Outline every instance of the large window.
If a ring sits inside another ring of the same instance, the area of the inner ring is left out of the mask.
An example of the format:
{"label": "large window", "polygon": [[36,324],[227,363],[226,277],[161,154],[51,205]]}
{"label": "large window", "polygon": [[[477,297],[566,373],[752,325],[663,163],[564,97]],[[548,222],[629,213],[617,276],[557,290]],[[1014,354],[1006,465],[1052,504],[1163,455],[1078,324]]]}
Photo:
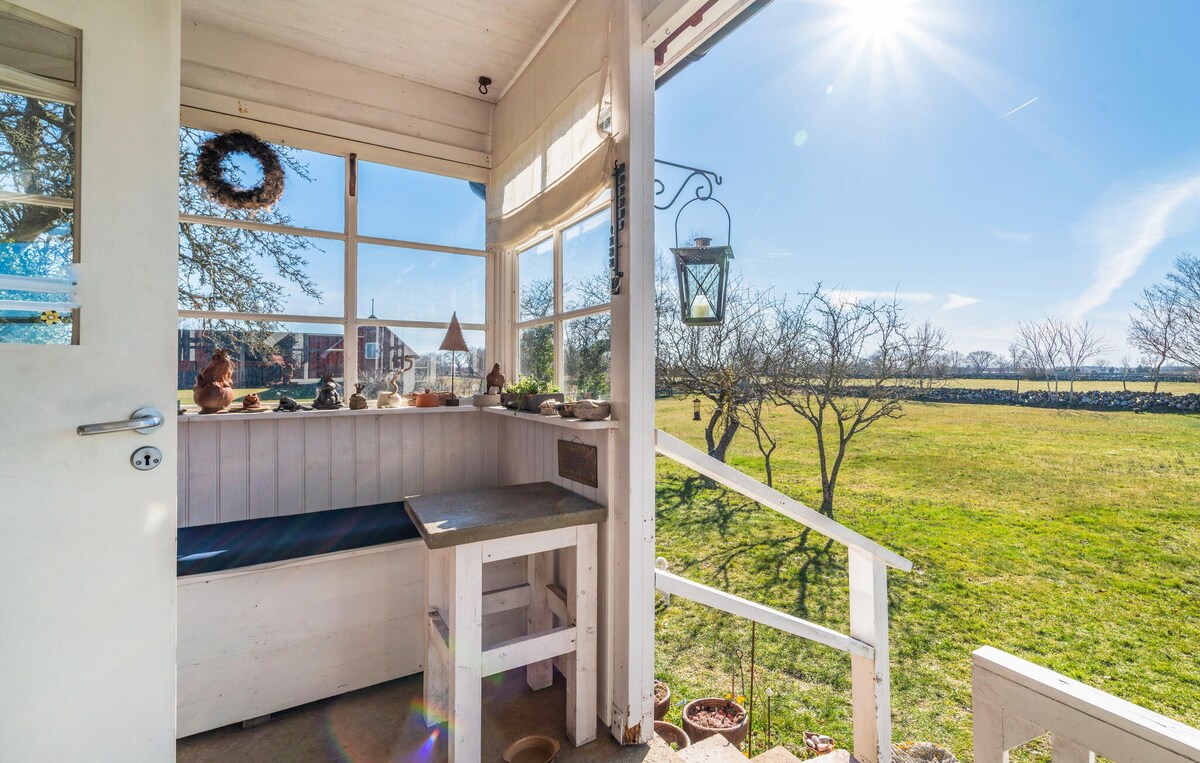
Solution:
{"label": "large window", "polygon": [[74,301],[74,266],[78,259],[77,237],[75,232],[78,158],[76,149],[77,126],[79,33],[0,11],[0,344],[70,344],[79,342],[79,311]]}
{"label": "large window", "polygon": [[[235,356],[237,397],[253,391],[268,401],[286,395],[301,401],[312,399],[323,375],[366,384],[368,396],[387,388],[387,379],[403,365],[412,365],[399,380],[403,392],[426,388],[449,389],[452,370],[459,393],[479,391],[484,374],[487,266],[483,198],[467,181],[358,160],[352,153],[336,155],[277,145],[285,170],[285,194],[274,208],[255,211],[230,210],[213,202],[195,182],[194,169],[198,147],[212,134],[184,126],[180,151],[179,396],[186,405],[196,377],[219,347]],[[457,313],[471,352],[453,355],[438,350],[453,312]],[[262,176],[257,164],[234,155],[225,170],[241,185],[255,186]]]}
{"label": "large window", "polygon": [[606,207],[557,229],[518,254],[518,298],[516,308],[519,375],[557,384],[570,398],[607,397],[610,392],[610,336],[611,332],[609,250],[611,227],[610,210]]}

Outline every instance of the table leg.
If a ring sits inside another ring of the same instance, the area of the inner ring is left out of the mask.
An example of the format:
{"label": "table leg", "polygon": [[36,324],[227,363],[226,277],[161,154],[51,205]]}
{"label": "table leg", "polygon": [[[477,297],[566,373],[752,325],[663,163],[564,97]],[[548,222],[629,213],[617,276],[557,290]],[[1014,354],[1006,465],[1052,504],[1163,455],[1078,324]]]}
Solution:
{"label": "table leg", "polygon": [[449,705],[451,710],[448,733],[450,763],[478,763],[481,757],[481,744],[482,710],[481,706],[482,634],[482,562],[480,543],[467,543],[455,547],[449,568],[450,586],[449,627],[452,670],[449,683]]}
{"label": "table leg", "polygon": [[[550,630],[552,626],[552,614],[548,606],[546,586],[552,582],[553,551],[527,555],[527,578],[530,588],[530,603],[527,609],[527,622],[526,635],[532,635]],[[534,691],[550,687],[553,679],[553,669],[551,659],[527,664],[527,683]]]}
{"label": "table leg", "polygon": [[568,613],[577,630],[575,652],[565,655],[563,663],[567,686],[567,708],[566,729],[568,738],[578,747],[595,739],[597,723],[597,617],[598,600],[597,579],[597,526],[589,524],[578,527],[577,541],[574,549],[565,549],[563,569],[566,584]]}
{"label": "table leg", "polygon": [[[424,695],[423,715],[426,725],[431,727],[445,721],[448,716],[448,672],[441,648],[436,641],[442,638],[431,623],[426,622],[426,657],[423,683]],[[442,550],[429,550],[426,556],[426,613],[437,612],[446,613],[446,567],[449,552]]]}

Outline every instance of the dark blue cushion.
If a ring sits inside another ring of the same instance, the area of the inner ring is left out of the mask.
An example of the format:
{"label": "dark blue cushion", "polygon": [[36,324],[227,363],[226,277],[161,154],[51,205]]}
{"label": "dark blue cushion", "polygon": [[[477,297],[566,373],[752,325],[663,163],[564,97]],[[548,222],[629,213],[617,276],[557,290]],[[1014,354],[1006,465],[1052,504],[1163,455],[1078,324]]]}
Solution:
{"label": "dark blue cushion", "polygon": [[177,576],[212,572],[375,545],[420,537],[419,533],[405,511],[403,501],[367,506],[182,528],[178,529],[177,552]]}

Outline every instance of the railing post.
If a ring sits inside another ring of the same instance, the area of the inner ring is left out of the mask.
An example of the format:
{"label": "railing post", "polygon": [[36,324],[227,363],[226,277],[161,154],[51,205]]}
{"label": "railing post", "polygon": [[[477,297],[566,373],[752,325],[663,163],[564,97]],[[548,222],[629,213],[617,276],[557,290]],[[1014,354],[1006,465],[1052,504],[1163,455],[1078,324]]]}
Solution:
{"label": "railing post", "polygon": [[854,745],[854,756],[862,763],[891,763],[890,673],[888,639],[888,608],[886,566],[880,559],[861,549],[849,547],[850,619],[850,636],[874,647],[874,659],[857,656],[851,656]]}
{"label": "railing post", "polygon": [[997,706],[980,698],[976,689],[973,704],[974,763],[1009,763],[1009,752],[1004,740],[1003,729],[1004,720],[1002,710]]}
{"label": "railing post", "polygon": [[1052,734],[1051,740],[1052,758],[1052,763],[1095,763],[1095,755],[1091,751],[1079,744],[1061,735]]}

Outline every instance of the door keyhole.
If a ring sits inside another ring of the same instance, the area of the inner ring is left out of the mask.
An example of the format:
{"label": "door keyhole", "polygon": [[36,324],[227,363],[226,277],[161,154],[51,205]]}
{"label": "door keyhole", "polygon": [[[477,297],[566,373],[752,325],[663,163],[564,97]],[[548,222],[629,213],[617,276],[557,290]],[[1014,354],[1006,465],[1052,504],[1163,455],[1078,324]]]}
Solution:
{"label": "door keyhole", "polygon": [[131,463],[134,468],[141,471],[146,471],[154,469],[161,463],[162,457],[162,453],[158,448],[151,446],[146,446],[136,449],[131,456]]}

